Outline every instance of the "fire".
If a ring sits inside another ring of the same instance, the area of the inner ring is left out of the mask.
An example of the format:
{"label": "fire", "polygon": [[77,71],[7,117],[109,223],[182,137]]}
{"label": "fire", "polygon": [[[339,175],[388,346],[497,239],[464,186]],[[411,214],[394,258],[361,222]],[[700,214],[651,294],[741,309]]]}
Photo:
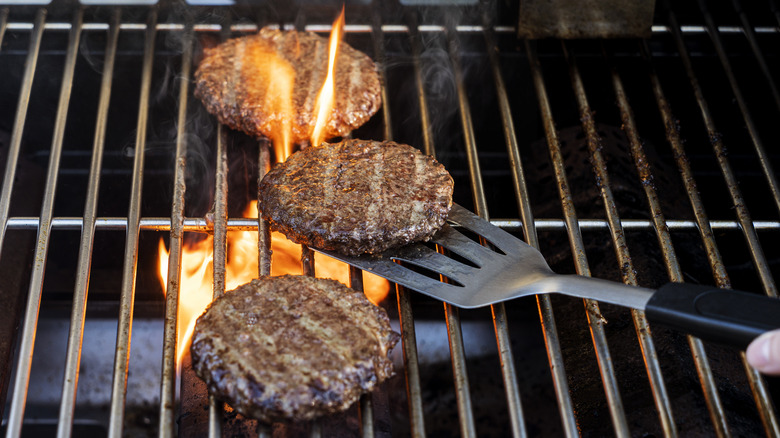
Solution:
{"label": "fire", "polygon": [[[197,317],[201,315],[213,298],[213,237],[209,235],[198,241],[187,241],[182,249],[180,290],[177,323],[177,357],[180,365],[182,357],[189,345]],[[225,277],[226,290],[231,290],[257,277],[258,268],[257,251],[258,236],[256,231],[234,231],[227,234],[228,246]],[[272,265],[271,275],[302,274],[300,246],[288,240],[283,234],[274,232],[272,236]],[[336,279],[344,284],[349,284],[349,266],[343,263],[318,253],[314,255],[317,277]],[[366,272],[363,276],[365,293],[370,301],[378,305],[389,293],[389,283],[382,278]],[[159,274],[163,290],[167,291],[168,253],[162,238],[159,243]],[[244,212],[244,217],[257,218],[257,204],[254,200]]]}
{"label": "fire", "polygon": [[[257,45],[250,45],[244,57],[243,68],[249,70],[243,76],[253,83],[248,85],[250,89],[258,89],[265,86],[266,92],[263,104],[269,109],[268,113],[273,115],[270,125],[271,137],[276,157],[279,162],[284,161],[292,152],[292,118],[294,114],[293,105],[293,86],[295,79],[295,72],[290,63],[268,48]],[[266,68],[262,69],[255,69],[254,66],[263,64]]]}
{"label": "fire", "polygon": [[326,127],[335,99],[335,88],[334,84],[335,64],[339,46],[343,33],[345,18],[344,8],[342,7],[341,13],[338,18],[334,21],[330,35],[329,48],[329,61],[326,79],[322,88],[317,98],[315,106],[315,112],[317,115],[316,121],[311,138],[311,146],[319,146],[324,139],[324,128]]}
{"label": "fire", "polygon": [[[267,112],[271,117],[266,128],[272,141],[277,162],[284,162],[293,151],[292,137],[293,122],[301,108],[296,108],[293,101],[293,90],[296,77],[295,68],[285,59],[270,48],[257,45],[250,45],[243,57],[242,69],[244,69],[243,77],[247,78],[249,89],[265,89],[263,105],[267,108]],[[310,136],[311,145],[316,146],[326,139],[325,132],[335,101],[335,64],[339,46],[343,33],[345,18],[344,7],[339,16],[334,22],[329,41],[329,52],[327,74],[324,82],[317,95],[311,116],[316,117],[312,126]],[[255,68],[262,64],[262,69]],[[297,58],[300,53],[294,53]]]}

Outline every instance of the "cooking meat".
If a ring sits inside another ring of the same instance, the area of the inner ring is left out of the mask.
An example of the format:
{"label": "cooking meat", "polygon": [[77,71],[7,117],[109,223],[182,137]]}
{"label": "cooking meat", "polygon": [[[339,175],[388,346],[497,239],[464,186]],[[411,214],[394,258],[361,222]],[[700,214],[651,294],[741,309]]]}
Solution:
{"label": "cooking meat", "polygon": [[427,240],[444,224],[452,203],[453,180],[444,167],[431,157],[408,145],[391,142],[381,142],[361,140],[347,140],[339,143],[327,143],[295,153],[287,161],[276,166],[263,179],[260,185],[260,203],[263,217],[271,223],[272,228],[282,232],[294,242],[351,255],[381,252],[389,248],[417,241]]}
{"label": "cooking meat", "polygon": [[388,355],[400,337],[392,331],[386,311],[370,303],[362,292],[355,291],[334,280],[300,276],[285,275],[277,277],[262,277],[228,292],[214,301],[196,323],[191,348],[193,367],[198,376],[206,382],[210,392],[244,415],[266,422],[285,420],[308,420],[322,415],[345,410],[364,393],[370,391],[394,373]]}
{"label": "cooking meat", "polygon": [[[292,142],[297,143],[310,138],[316,120],[315,107],[317,95],[327,76],[329,50],[328,40],[312,33],[264,28],[257,34],[228,40],[213,48],[207,48],[195,74],[195,95],[201,99],[208,111],[216,116],[220,122],[255,137],[264,136],[269,137],[287,120],[290,124]],[[342,42],[339,48],[335,68],[335,102],[327,122],[324,138],[342,136],[366,122],[381,106],[380,81],[373,61],[366,55]],[[284,86],[281,81],[284,75],[293,75],[291,107],[292,121],[287,119],[280,95]]]}

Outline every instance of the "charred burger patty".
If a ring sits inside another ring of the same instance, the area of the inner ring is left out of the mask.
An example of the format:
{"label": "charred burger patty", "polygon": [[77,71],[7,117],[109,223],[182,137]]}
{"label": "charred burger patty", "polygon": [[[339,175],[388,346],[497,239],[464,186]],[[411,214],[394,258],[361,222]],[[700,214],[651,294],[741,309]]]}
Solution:
{"label": "charred burger patty", "polygon": [[400,336],[391,330],[386,312],[369,302],[362,293],[349,288],[334,280],[288,275],[277,277],[262,277],[228,292],[213,302],[196,323],[191,350],[194,371],[207,383],[210,392],[244,415],[266,422],[282,420],[308,420],[322,415],[345,410],[364,393],[370,391],[394,373],[388,355]]}
{"label": "charred burger patty", "polygon": [[452,203],[453,180],[443,166],[432,158],[405,144],[359,140],[347,140],[339,143],[327,143],[298,152],[266,174],[260,185],[260,204],[263,217],[271,223],[272,228],[282,232],[294,242],[351,255],[366,253],[376,253],[412,242],[428,240],[445,222]]}
{"label": "charred burger patty", "polygon": [[[288,31],[269,28],[263,28],[256,34],[228,40],[218,46],[204,50],[204,56],[195,73],[195,96],[201,99],[208,111],[216,116],[220,122],[255,137],[263,136],[270,137],[289,124],[292,142],[297,143],[310,138],[316,119],[315,107],[317,95],[327,76],[329,50],[328,40],[310,32]],[[342,42],[337,53],[334,75],[335,102],[327,120],[324,138],[342,136],[366,122],[381,106],[380,81],[374,63],[368,56]]]}

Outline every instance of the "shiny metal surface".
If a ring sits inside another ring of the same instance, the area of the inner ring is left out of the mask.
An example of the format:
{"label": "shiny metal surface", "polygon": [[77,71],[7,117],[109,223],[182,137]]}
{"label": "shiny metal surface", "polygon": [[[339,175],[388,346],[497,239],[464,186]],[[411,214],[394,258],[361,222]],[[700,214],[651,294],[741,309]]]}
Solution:
{"label": "shiny metal surface", "polygon": [[113,419],[112,429],[108,432],[120,437],[122,433],[122,422],[126,392],[126,385],[130,352],[132,326],[138,256],[139,229],[137,224],[140,223],[145,150],[146,151],[146,132],[149,120],[148,108],[151,85],[155,36],[154,25],[157,20],[157,11],[152,9],[147,18],[148,30],[145,35],[145,42],[142,69],[142,80],[140,90],[134,156],[130,203],[128,209],[127,239],[125,244],[119,324],[114,362],[114,370],[112,392],[112,410],[118,414]]}
{"label": "shiny metal surface", "polygon": [[[9,417],[5,436],[12,437],[20,436],[25,407],[40,306],[41,301],[44,276],[50,238],[50,226],[62,149],[62,136],[66,121],[68,104],[71,94],[76,45],[70,44],[70,65],[63,77],[57,114],[56,125],[47,172],[45,192],[38,229],[33,271],[30,283],[17,365]],[[34,36],[31,40],[29,54],[25,71],[25,82],[18,106],[14,135],[18,140],[12,139],[12,149],[16,147],[16,151],[9,152],[8,165],[16,165],[14,154],[18,156],[18,146],[20,142],[29,100],[29,95],[41,41],[43,23],[47,12],[42,9],[37,12]],[[10,190],[13,185],[13,172],[7,169],[3,189],[9,191],[7,199],[10,203]],[[2,210],[3,222],[7,213],[6,198],[4,193]],[[78,38],[78,32],[73,32],[70,39]],[[4,235],[0,234],[0,244]]]}
{"label": "shiny metal surface", "polygon": [[[92,252],[95,236],[95,217],[97,213],[98,192],[100,184],[100,170],[103,160],[106,130],[106,120],[111,92],[111,83],[113,75],[120,16],[118,9],[114,14],[106,47],[106,61],[103,71],[103,80],[101,84],[97,123],[95,127],[95,139],[92,149],[92,162],[89,172],[89,187],[84,210],[84,217],[79,248],[78,274],[73,292],[73,308],[70,321],[70,334],[68,338],[68,355],[65,361],[65,376],[62,383],[62,398],[57,435],[63,437],[70,437],[76,403],[76,389],[78,385],[78,376],[87,304],[87,297],[92,258]],[[78,18],[79,26],[74,26],[70,29],[80,31],[84,11],[79,11]]]}
{"label": "shiny metal surface", "polygon": [[[577,214],[573,204],[571,191],[566,175],[565,166],[549,100],[540,65],[535,48],[526,41],[525,47],[532,73],[534,86],[538,97],[539,108],[543,119],[547,143],[558,187],[559,195],[564,213],[572,251],[575,256],[576,271],[578,275],[591,276],[581,233],[581,226],[577,220]],[[597,316],[601,314],[597,301],[592,300],[586,300],[585,305],[602,379],[609,404],[613,427],[617,435],[628,433],[628,426],[622,401],[619,391],[618,384],[607,342],[602,319]],[[533,246],[538,248],[538,242],[535,237]]]}

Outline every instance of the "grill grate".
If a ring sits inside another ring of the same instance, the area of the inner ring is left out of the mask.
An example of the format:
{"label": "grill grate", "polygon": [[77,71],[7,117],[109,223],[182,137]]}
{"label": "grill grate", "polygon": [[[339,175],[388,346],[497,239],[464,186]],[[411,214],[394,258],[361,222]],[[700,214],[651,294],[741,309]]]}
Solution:
{"label": "grill grate", "polygon": [[[382,69],[384,109],[353,137],[408,141],[447,164],[456,180],[456,201],[538,247],[556,268],[648,286],[665,281],[695,281],[760,291],[776,298],[780,197],[773,165],[778,154],[765,146],[780,140],[773,126],[780,110],[780,99],[773,74],[780,68],[777,50],[780,16],[775,10],[736,2],[732,5],[658,8],[652,39],[645,41],[521,41],[514,38],[513,9],[504,5],[426,7],[353,5],[346,10],[364,21],[346,25],[347,41],[370,54]],[[207,398],[204,387],[176,386],[176,316],[185,232],[214,233],[214,298],[225,291],[227,231],[258,230],[259,276],[271,273],[270,232],[263,220],[232,218],[231,154],[242,137],[207,118],[205,135],[200,129],[202,110],[191,94],[190,82],[203,40],[248,34],[269,23],[327,34],[333,8],[305,7],[291,15],[264,5],[246,10],[216,7],[193,14],[197,7],[176,5],[95,7],[55,3],[46,7],[8,5],[0,10],[0,131],[8,129],[6,165],[0,202],[0,269],[21,258],[31,266],[28,281],[10,292],[15,301],[27,296],[27,308],[9,312],[21,329],[0,325],[0,336],[18,343],[0,351],[0,395],[8,385],[3,421],[4,434],[12,438],[39,427],[29,402],[34,358],[44,353],[35,344],[54,290],[64,288],[50,272],[65,269],[74,280],[65,300],[70,328],[59,381],[51,383],[60,401],[53,416],[58,436],[78,434],[84,327],[96,299],[107,299],[117,331],[111,376],[102,376],[111,389],[100,431],[116,437],[128,433],[128,379],[133,373],[130,347],[138,298],[148,302],[148,236],[167,235],[170,245],[168,291],[156,318],[163,321],[161,369],[152,430],[160,436],[222,434],[249,430],[259,435],[326,435],[335,428],[328,418],[311,424],[267,427],[231,417],[220,402]],[[515,435],[694,434],[779,436],[776,380],[765,380],[735,352],[647,325],[643,315],[584,300],[585,314],[576,299],[536,296],[539,323],[529,321],[531,300],[523,299],[472,312],[438,304],[398,287],[385,304],[402,331],[400,383],[406,390],[400,415],[387,406],[387,388],[362,398],[357,409],[345,415],[361,425],[351,430],[364,436],[447,434]],[[424,339],[415,329],[432,314],[444,323],[450,362],[452,399],[432,398]],[[102,234],[125,232],[123,244],[104,250],[120,261],[112,293],[94,299]],[[38,212],[32,215],[19,205],[25,193],[19,182],[26,160],[47,165]],[[476,360],[469,330],[473,321],[490,323],[497,342],[491,369]],[[205,161],[214,205],[208,216],[191,206],[199,188],[190,176]],[[481,404],[485,373],[497,375],[501,412],[487,414]],[[251,146],[252,179],[262,175],[272,166],[268,143]],[[93,111],[80,103],[89,68],[101,76]],[[13,237],[37,231],[29,254],[12,247]],[[75,208],[67,197],[83,189],[83,217],[66,214]],[[302,271],[315,276],[314,252],[303,247]],[[443,427],[431,413],[431,405],[452,404]],[[148,199],[160,197],[170,219],[142,214],[161,209]],[[80,152],[81,131],[91,131],[92,151]],[[351,287],[362,289],[362,272],[350,269]],[[41,103],[59,90],[54,112]],[[199,382],[185,364],[180,381]],[[122,209],[105,200],[121,190]],[[62,254],[77,254],[75,267],[60,261]],[[197,411],[208,403],[207,420],[199,424]],[[89,168],[68,163],[88,155]],[[127,156],[115,168],[104,157]],[[198,159],[203,142],[214,156]],[[706,410],[710,421],[692,418]],[[123,140],[112,128],[129,134]]]}

